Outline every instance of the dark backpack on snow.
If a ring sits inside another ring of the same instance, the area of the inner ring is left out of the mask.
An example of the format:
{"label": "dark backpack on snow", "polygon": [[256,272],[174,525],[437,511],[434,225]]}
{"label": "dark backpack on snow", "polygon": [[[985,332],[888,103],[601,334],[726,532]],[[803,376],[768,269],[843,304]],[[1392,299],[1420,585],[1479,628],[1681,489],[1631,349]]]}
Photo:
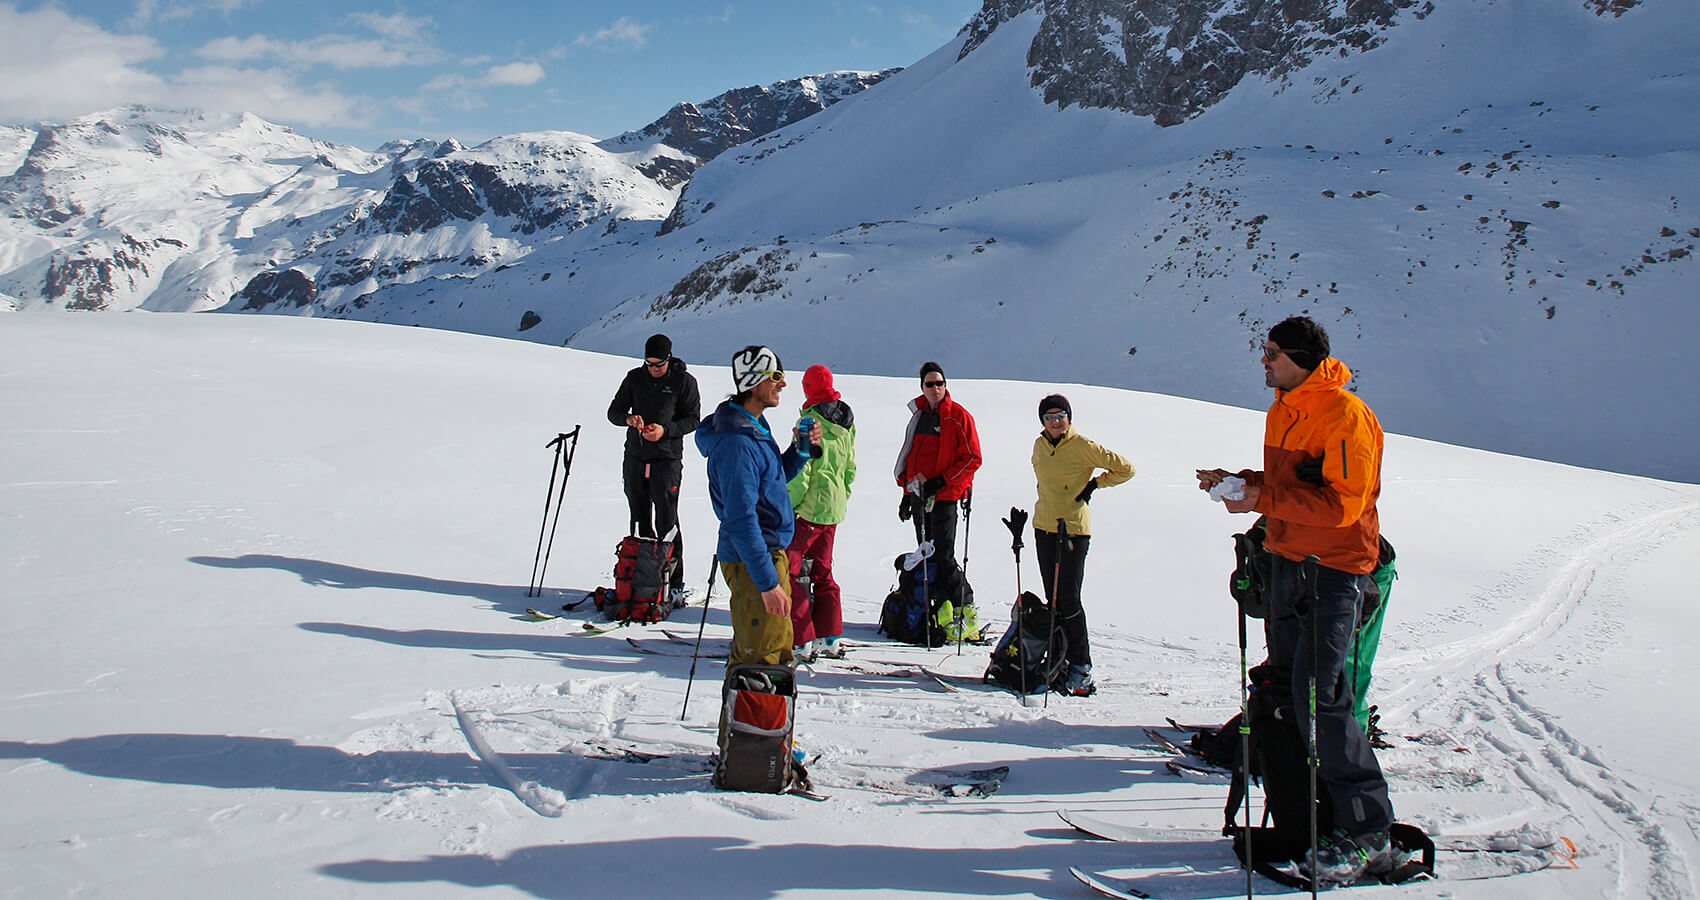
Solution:
{"label": "dark backpack on snow", "polygon": [[983,679],[986,683],[996,683],[1016,692],[1041,693],[1060,680],[1066,672],[1067,638],[1063,630],[1054,627],[1051,612],[1043,600],[1031,592],[1024,592],[1020,597],[1017,615],[991,653],[991,660]]}

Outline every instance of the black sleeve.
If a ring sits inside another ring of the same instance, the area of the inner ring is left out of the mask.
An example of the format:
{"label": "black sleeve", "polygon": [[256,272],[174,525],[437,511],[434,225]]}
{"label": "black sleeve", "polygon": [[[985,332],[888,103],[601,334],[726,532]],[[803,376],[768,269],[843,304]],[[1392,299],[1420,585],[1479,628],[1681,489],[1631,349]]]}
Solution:
{"label": "black sleeve", "polygon": [[633,396],[630,373],[621,382],[608,409],[607,417],[611,424],[625,428],[627,416],[632,412]]}
{"label": "black sleeve", "polygon": [[666,437],[679,437],[694,432],[700,423],[700,394],[696,379],[687,373],[683,378],[676,402],[673,422],[669,424],[666,430]]}

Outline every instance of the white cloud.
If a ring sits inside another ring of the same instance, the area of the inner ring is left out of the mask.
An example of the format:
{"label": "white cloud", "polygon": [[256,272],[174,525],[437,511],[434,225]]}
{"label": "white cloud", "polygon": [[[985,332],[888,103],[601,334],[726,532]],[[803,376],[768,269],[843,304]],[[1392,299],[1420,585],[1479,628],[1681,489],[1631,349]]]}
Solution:
{"label": "white cloud", "polygon": [[362,27],[398,42],[407,43],[428,42],[427,32],[433,29],[434,23],[430,17],[411,17],[399,12],[388,16],[367,12],[350,14],[349,19]]}
{"label": "white cloud", "polygon": [[21,14],[12,3],[0,3],[0,120],[63,119],[128,102],[144,102],[164,95],[164,81],[141,66],[164,55],[162,49],[151,37],[110,34],[93,23],[48,5]]}
{"label": "white cloud", "polygon": [[515,62],[496,66],[487,71],[481,80],[483,84],[491,86],[525,86],[537,83],[545,77],[545,70],[540,64],[533,62]]}
{"label": "white cloud", "polygon": [[195,50],[196,55],[216,62],[258,64],[270,61],[297,69],[315,66],[328,66],[342,70],[398,67],[439,63],[445,58],[428,33],[433,28],[430,17],[416,18],[399,13],[386,16],[373,13],[354,13],[347,20],[376,36],[362,37],[330,32],[300,41],[281,41],[262,35],[220,37],[207,42]]}
{"label": "white cloud", "polygon": [[226,66],[209,66],[184,71],[171,79],[170,105],[216,110],[250,111],[264,118],[314,127],[368,125],[373,117],[373,103],[368,98],[347,95],[329,83],[300,85],[292,72],[279,68],[242,68]]}
{"label": "white cloud", "polygon": [[595,47],[625,45],[632,49],[637,49],[646,45],[648,32],[655,26],[636,23],[628,17],[621,17],[612,24],[589,34],[580,34],[573,42],[575,46]]}
{"label": "white cloud", "polygon": [[205,11],[211,11],[226,15],[254,3],[258,0],[172,0],[163,3],[158,0],[138,0],[127,24],[132,28],[138,28],[157,21],[172,21],[186,19]]}
{"label": "white cloud", "polygon": [[435,59],[435,50],[422,54],[417,50],[381,40],[335,35],[324,35],[306,41],[286,42],[259,35],[243,38],[230,36],[213,39],[195,50],[196,55],[216,62],[235,63],[258,63],[271,61],[297,68],[319,65],[340,69],[385,68],[425,64]]}
{"label": "white cloud", "polygon": [[[325,84],[301,84],[295,72],[283,67],[242,67],[221,65],[193,68],[165,77],[145,67],[164,58],[163,50],[151,37],[111,34],[92,22],[47,6],[21,14],[11,3],[0,3],[0,120],[45,120],[62,122],[90,112],[131,103],[222,112],[248,111],[269,119],[315,127],[363,125],[371,119],[371,101]],[[241,40],[241,45],[255,51],[267,51],[278,42],[255,38]]]}

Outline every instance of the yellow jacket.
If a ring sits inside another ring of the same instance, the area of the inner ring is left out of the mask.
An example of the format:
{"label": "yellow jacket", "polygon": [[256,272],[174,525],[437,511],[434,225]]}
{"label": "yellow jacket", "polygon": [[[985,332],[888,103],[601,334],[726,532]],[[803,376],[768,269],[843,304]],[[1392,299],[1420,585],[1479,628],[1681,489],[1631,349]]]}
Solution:
{"label": "yellow jacket", "polygon": [[[1069,535],[1090,535],[1090,517],[1088,504],[1074,499],[1090,480],[1096,480],[1100,488],[1109,487],[1128,481],[1135,475],[1134,466],[1126,459],[1076,432],[1071,424],[1054,447],[1043,432],[1036,438],[1032,455],[1032,463],[1037,481],[1037,497],[1032,520],[1035,528],[1052,534],[1057,531],[1056,521],[1064,519]],[[1107,470],[1094,479],[1093,474],[1099,468]]]}

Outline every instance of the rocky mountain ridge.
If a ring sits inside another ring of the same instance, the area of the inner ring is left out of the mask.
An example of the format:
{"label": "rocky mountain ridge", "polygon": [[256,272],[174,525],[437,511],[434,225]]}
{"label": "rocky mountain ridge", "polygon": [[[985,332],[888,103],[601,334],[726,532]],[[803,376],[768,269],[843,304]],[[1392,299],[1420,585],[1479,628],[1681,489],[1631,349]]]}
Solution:
{"label": "rocky mountain ridge", "polygon": [[0,294],[11,308],[202,310],[222,307],[299,312],[343,310],[388,283],[429,278],[464,278],[526,256],[537,243],[599,226],[584,242],[611,238],[624,226],[650,231],[670,210],[681,187],[698,167],[730,146],[806,117],[887,78],[892,71],[830,73],[734,90],[699,104],[682,104],[641,130],[602,141],[564,131],[508,135],[471,149],[453,141],[394,141],[373,152],[319,142],[253,116],[221,116],[128,107],[40,128],[6,127],[0,139],[0,262]]}

